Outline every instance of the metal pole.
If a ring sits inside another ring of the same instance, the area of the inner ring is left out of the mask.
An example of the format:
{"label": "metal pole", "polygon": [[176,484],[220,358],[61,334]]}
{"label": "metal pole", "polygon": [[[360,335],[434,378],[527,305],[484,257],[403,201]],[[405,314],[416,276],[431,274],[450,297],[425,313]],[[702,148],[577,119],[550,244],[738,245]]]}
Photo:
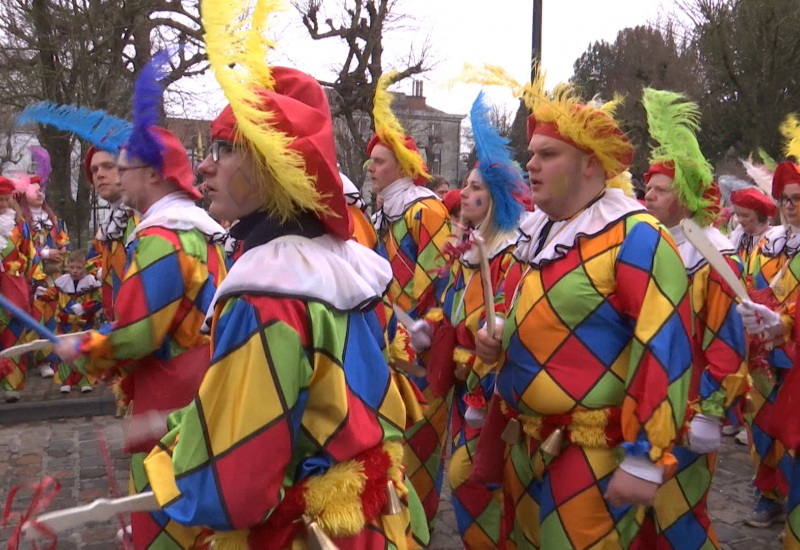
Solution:
{"label": "metal pole", "polygon": [[541,60],[542,44],[542,9],[543,0],[534,0],[533,3],[532,28],[532,48],[531,61],[532,63],[531,76],[532,81],[535,76],[534,67],[538,66]]}

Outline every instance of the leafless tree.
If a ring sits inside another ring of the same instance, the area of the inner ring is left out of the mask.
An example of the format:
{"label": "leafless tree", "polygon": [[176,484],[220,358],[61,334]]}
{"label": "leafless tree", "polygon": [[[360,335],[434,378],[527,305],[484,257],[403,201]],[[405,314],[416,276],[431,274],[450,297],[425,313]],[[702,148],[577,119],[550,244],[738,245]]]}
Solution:
{"label": "leafless tree", "polygon": [[[341,153],[352,158],[347,164],[360,169],[346,174],[359,186],[363,183],[364,175],[360,167],[365,159],[366,138],[359,124],[365,113],[371,114],[373,98],[378,79],[386,70],[384,42],[387,32],[400,26],[405,18],[394,10],[401,0],[341,0],[339,6],[340,12],[335,18],[323,13],[323,0],[295,0],[294,5],[301,16],[303,23],[313,40],[337,39],[347,44],[347,53],[333,82],[320,82],[330,89],[332,116],[341,119],[349,136],[337,143]],[[402,67],[398,67],[393,83],[429,70],[432,66],[430,58],[430,44],[427,40],[418,48],[410,47],[408,53],[401,61]],[[342,147],[351,147],[353,151],[342,153]]]}

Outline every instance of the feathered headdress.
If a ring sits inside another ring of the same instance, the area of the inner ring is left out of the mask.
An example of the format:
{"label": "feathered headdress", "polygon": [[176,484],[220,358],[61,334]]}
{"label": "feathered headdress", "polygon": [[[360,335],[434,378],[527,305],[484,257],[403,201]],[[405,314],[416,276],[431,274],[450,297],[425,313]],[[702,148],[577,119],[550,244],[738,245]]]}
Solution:
{"label": "feathered headdress", "polygon": [[772,195],[771,194],[774,165],[772,169],[763,164],[754,164],[751,159],[746,160],[742,159],[741,162],[748,176],[755,182],[756,186],[768,196]]}
{"label": "feathered headdress", "polygon": [[681,204],[689,210],[700,225],[706,225],[713,222],[717,214],[714,203],[708,193],[712,180],[712,169],[700,150],[695,133],[699,127],[700,112],[696,104],[688,100],[680,93],[644,88],[642,101],[646,111],[650,135],[656,143],[650,154],[650,165],[666,165],[674,170],[672,188]]}
{"label": "feathered headdress", "polygon": [[492,197],[493,209],[493,222],[502,230],[507,231],[515,228],[523,208],[514,196],[525,192],[522,176],[513,161],[508,139],[501,136],[489,118],[490,109],[485,100],[483,92],[480,92],[472,106],[470,115],[478,162],[478,169]]}
{"label": "feathered headdress", "polygon": [[40,189],[44,192],[49,179],[50,174],[52,170],[49,152],[44,147],[37,145],[31,145],[29,148],[34,166],[35,166],[34,175],[40,178]]}
{"label": "feathered headdress", "polygon": [[732,175],[725,174],[727,175],[722,175],[717,178],[718,183],[722,200],[726,203],[730,203],[730,197],[732,193],[738,190],[749,188],[753,188],[752,184],[745,180]]}
{"label": "feathered headdress", "polygon": [[622,102],[621,96],[617,96],[611,101],[599,106],[582,104],[577,92],[571,84],[561,83],[548,93],[544,87],[545,73],[537,69],[535,78],[530,82],[522,84],[518,82],[502,68],[487,64],[477,68],[466,64],[458,80],[488,85],[504,86],[509,89],[515,97],[520,97],[531,112],[528,122],[528,139],[535,133],[541,133],[564,141],[587,153],[595,155],[604,169],[607,181],[625,171],[632,160],[633,146],[613,118],[614,112]]}
{"label": "feathered headdress", "polygon": [[414,179],[426,180],[431,178],[424,161],[418,151],[409,147],[405,131],[391,110],[392,94],[388,92],[388,88],[397,72],[391,71],[382,75],[378,81],[373,102],[373,116],[375,128],[375,133],[379,141],[387,145],[393,152],[399,164],[402,173]]}
{"label": "feathered headdress", "polygon": [[789,114],[784,121],[778,128],[785,140],[783,151],[785,157],[792,157],[795,163],[800,163],[800,124],[795,114]]}
{"label": "feathered headdress", "polygon": [[50,125],[60,129],[72,132],[81,138],[90,142],[99,149],[116,154],[129,137],[132,125],[128,122],[108,114],[101,110],[92,110],[82,107],[70,105],[60,105],[46,101],[29,105],[17,116],[17,124],[38,123]]}
{"label": "feathered headdress", "polygon": [[132,124],[132,130],[125,146],[130,157],[135,157],[140,159],[148,165],[161,170],[163,165],[163,146],[160,139],[151,127],[158,125],[163,101],[164,86],[162,81],[166,72],[172,52],[168,49],[157,51],[136,77],[133,89]]}
{"label": "feathered headdress", "polygon": [[262,197],[265,209],[270,215],[283,220],[296,216],[302,210],[321,213],[330,213],[315,185],[315,177],[309,174],[305,160],[301,152],[290,147],[294,137],[281,130],[273,121],[275,113],[265,108],[262,93],[274,90],[275,82],[267,58],[268,51],[274,47],[274,42],[266,37],[267,19],[271,13],[284,7],[282,2],[275,0],[257,0],[251,16],[249,10],[251,3],[246,0],[201,0],[201,11],[205,43],[210,65],[230,105],[236,124],[236,133],[244,138],[253,151],[264,177],[257,178],[262,185]]}

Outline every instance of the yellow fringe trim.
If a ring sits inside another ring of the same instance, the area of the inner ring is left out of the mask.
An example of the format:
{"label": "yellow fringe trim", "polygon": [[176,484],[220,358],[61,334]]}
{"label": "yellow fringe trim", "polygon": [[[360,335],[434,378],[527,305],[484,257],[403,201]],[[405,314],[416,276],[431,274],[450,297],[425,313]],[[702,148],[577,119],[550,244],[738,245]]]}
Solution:
{"label": "yellow fringe trim", "polygon": [[388,90],[388,86],[393,83],[398,71],[392,71],[381,76],[378,81],[373,102],[373,116],[375,127],[375,131],[381,141],[390,147],[397,159],[402,173],[413,179],[420,175],[430,180],[431,176],[426,170],[424,162],[419,152],[413,151],[407,147],[404,142],[405,131],[391,110],[392,95]]}
{"label": "yellow fringe trim", "polygon": [[394,340],[391,343],[389,352],[391,359],[398,359],[409,362],[415,359],[408,353],[409,339],[407,331],[399,326],[398,326],[396,331]]}
{"label": "yellow fringe trim", "polygon": [[458,364],[470,365],[469,364],[471,360],[475,355],[474,352],[466,348],[457,345],[453,352],[453,361]]}
{"label": "yellow fringe trim", "polygon": [[436,322],[443,320],[443,312],[442,308],[432,308],[424,315],[424,319],[429,321]]}
{"label": "yellow fringe trim", "polygon": [[233,531],[216,531],[204,539],[208,542],[211,550],[249,550],[248,539],[249,529],[244,529]]}
{"label": "yellow fringe trim", "polygon": [[[608,413],[605,409],[595,410],[578,411],[572,414],[572,421],[566,428],[570,441],[579,446],[589,448],[599,448],[608,446],[605,430],[608,422]],[[534,439],[541,441],[542,417],[520,415],[519,418],[525,434]]]}

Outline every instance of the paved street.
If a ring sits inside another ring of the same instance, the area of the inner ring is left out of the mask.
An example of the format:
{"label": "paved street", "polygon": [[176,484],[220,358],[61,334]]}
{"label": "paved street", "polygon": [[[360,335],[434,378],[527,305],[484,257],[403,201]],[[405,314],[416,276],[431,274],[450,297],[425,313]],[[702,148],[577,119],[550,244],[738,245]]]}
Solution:
{"label": "paved street", "polygon": [[[109,495],[109,483],[98,441],[100,436],[105,440],[110,451],[116,486],[123,493],[127,482],[127,461],[122,452],[122,421],[105,416],[93,418],[87,417],[15,424],[0,427],[0,493],[5,498],[12,486],[24,481],[39,480],[45,472],[62,482],[62,489],[48,508],[50,510],[67,507]],[[722,451],[710,501],[712,514],[723,548],[732,550],[775,549],[780,547],[777,537],[781,529],[777,526],[762,530],[746,527],[740,520],[750,509],[752,498],[748,478],[752,468],[745,447],[734,443],[732,438],[726,438]],[[79,549],[96,550],[118,548],[112,540],[119,526],[113,520],[78,530],[59,538],[57,550]],[[437,550],[456,550],[461,549],[450,504],[445,493],[438,528],[431,548]],[[0,535],[0,548],[6,548],[9,532],[5,528]],[[15,502],[14,510],[18,510],[28,505],[28,499],[20,497]],[[20,548],[29,548],[26,542]]]}

